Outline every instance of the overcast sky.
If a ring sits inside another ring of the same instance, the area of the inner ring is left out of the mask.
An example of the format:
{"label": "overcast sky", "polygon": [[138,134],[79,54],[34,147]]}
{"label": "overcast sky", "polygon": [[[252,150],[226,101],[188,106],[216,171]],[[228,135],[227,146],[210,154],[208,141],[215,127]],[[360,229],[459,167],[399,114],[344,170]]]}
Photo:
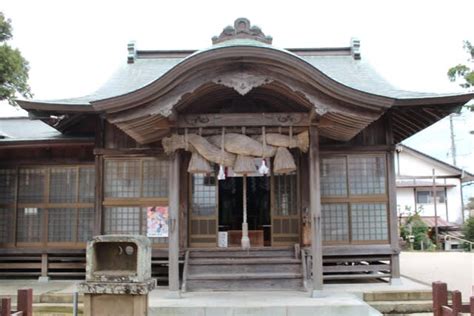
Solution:
{"label": "overcast sky", "polygon": [[[449,82],[446,76],[448,68],[458,63],[465,63],[468,55],[462,50],[463,40],[474,40],[474,29],[472,25],[474,0],[461,0],[439,1],[434,0],[358,1],[260,1],[256,0],[226,1],[136,1],[100,1],[96,0],[66,1],[43,0],[39,1],[3,0],[0,8],[13,24],[14,37],[10,44],[20,49],[23,55],[30,63],[30,84],[36,99],[52,99],[84,95],[98,88],[119,65],[126,62],[126,44],[135,39],[138,49],[200,49],[211,45],[211,37],[219,34],[226,25],[232,24],[237,17],[248,17],[252,24],[260,26],[265,34],[273,37],[275,47],[309,47],[348,46],[351,36],[361,39],[362,58],[369,61],[379,73],[396,86],[407,90],[436,92],[459,91],[457,85]],[[446,161],[449,148],[449,135],[442,122],[441,127],[428,132],[428,139],[437,141],[426,141],[426,136],[421,135],[407,143]],[[473,129],[474,122],[472,118],[457,118],[456,136],[459,142],[459,165],[474,172],[473,137],[466,132],[469,128]],[[17,115],[6,106],[1,106],[0,116]]]}

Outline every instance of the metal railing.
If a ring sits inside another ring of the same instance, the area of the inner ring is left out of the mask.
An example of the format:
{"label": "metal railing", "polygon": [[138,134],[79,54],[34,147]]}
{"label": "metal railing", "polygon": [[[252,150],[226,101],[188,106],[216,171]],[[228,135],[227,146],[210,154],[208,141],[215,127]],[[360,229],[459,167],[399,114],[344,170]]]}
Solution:
{"label": "metal railing", "polygon": [[473,250],[474,242],[454,236],[447,234],[446,234],[444,238],[445,238],[445,241],[450,241],[448,240],[452,239],[456,240],[461,241],[468,244],[469,246],[469,251],[472,252]]}

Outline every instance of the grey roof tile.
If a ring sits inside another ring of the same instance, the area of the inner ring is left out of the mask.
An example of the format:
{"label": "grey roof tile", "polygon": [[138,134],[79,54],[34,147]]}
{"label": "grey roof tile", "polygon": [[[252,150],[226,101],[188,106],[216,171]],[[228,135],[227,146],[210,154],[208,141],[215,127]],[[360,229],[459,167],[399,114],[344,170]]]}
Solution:
{"label": "grey roof tile", "polygon": [[351,56],[299,56],[287,50],[274,47],[257,41],[246,39],[236,39],[223,42],[196,52],[184,58],[137,58],[134,63],[124,65],[100,88],[92,94],[77,98],[54,100],[30,100],[34,102],[54,104],[87,105],[92,101],[105,99],[125,94],[139,89],[158,79],[179,63],[198,54],[217,49],[234,46],[253,46],[276,50],[298,57],[336,81],[351,88],[372,94],[398,99],[409,99],[455,95],[458,93],[441,94],[406,91],[397,89],[384,79],[364,60],[356,60]]}

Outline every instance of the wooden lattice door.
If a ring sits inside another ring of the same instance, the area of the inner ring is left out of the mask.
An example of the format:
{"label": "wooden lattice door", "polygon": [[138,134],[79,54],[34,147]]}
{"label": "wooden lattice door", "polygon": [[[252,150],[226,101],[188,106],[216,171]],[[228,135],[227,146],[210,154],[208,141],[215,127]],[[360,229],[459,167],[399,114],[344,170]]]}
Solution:
{"label": "wooden lattice door", "polygon": [[300,218],[297,183],[298,177],[296,172],[288,174],[273,176],[272,195],[272,246],[286,246],[296,244],[300,242]]}
{"label": "wooden lattice door", "polygon": [[216,247],[217,243],[218,207],[218,195],[217,180],[215,174],[205,175],[207,174],[192,174],[190,177],[190,198],[189,243],[190,247]]}

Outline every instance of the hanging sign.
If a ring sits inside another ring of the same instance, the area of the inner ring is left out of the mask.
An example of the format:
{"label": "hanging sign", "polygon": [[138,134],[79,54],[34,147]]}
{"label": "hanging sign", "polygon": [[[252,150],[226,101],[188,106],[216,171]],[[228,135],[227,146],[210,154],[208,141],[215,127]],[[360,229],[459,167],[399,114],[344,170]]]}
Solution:
{"label": "hanging sign", "polygon": [[157,206],[153,207],[147,207],[147,237],[168,237],[168,233],[169,229],[168,224],[168,207],[162,206]]}

